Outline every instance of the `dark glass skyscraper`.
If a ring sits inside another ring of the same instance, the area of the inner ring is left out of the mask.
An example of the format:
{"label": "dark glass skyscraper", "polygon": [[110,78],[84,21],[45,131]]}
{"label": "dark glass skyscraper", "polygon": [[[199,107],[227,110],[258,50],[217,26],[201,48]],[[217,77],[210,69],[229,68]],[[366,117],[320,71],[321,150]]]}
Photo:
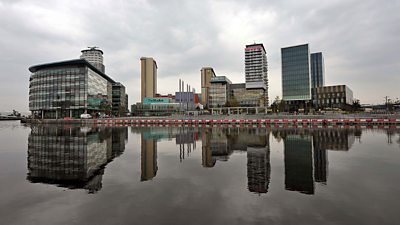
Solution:
{"label": "dark glass skyscraper", "polygon": [[306,100],[311,100],[311,86],[310,65],[310,61],[309,46],[310,45],[306,44],[301,45],[283,48],[281,49],[282,65],[282,82],[283,100],[287,101]]}
{"label": "dark glass skyscraper", "polygon": [[324,65],[324,60],[323,56],[321,52],[317,52],[319,53],[312,53],[311,56],[311,78],[312,88],[320,87],[325,85],[325,79],[324,81],[325,76]]}
{"label": "dark glass skyscraper", "polygon": [[325,77],[324,64],[324,60],[323,56],[321,52],[317,52],[319,53],[312,53],[311,56],[311,72],[312,96],[313,102],[314,104],[318,104],[318,97],[316,94],[316,88],[319,87],[323,87],[325,84]]}

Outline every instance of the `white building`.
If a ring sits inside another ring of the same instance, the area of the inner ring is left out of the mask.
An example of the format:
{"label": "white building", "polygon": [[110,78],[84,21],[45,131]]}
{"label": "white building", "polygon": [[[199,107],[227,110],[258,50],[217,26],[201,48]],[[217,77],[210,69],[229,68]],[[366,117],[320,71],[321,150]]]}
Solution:
{"label": "white building", "polygon": [[98,47],[87,47],[89,48],[81,51],[82,55],[81,54],[80,59],[84,59],[86,60],[102,72],[105,73],[105,67],[103,63],[103,51],[99,49],[96,48]]}
{"label": "white building", "polygon": [[265,99],[266,101],[266,105],[268,105],[268,78],[267,59],[266,52],[263,44],[252,44],[250,45],[246,45],[245,52],[245,77],[246,89],[264,89],[266,94]]}

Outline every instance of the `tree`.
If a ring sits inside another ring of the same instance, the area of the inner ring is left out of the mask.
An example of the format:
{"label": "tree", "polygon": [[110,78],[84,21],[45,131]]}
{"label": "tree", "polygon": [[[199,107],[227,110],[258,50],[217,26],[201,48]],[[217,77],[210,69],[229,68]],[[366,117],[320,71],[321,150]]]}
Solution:
{"label": "tree", "polygon": [[359,99],[355,99],[354,98],[353,103],[351,107],[351,110],[354,111],[363,111],[361,110],[362,108],[360,102],[360,100]]}
{"label": "tree", "polygon": [[279,96],[276,96],[272,104],[271,103],[271,108],[273,112],[277,112],[278,111],[278,107],[280,102],[280,100]]}
{"label": "tree", "polygon": [[286,104],[285,101],[280,99],[279,96],[276,96],[273,103],[272,102],[271,107],[274,113],[275,112],[284,112],[286,108]]}

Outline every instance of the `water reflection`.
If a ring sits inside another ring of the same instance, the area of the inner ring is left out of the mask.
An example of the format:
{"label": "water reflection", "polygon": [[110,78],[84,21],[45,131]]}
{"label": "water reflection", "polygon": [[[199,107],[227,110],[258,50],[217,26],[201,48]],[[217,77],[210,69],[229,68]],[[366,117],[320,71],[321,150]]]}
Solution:
{"label": "water reflection", "polygon": [[157,139],[147,138],[146,137],[146,136],[144,131],[141,135],[141,181],[145,181],[150,180],[154,177],[156,176],[158,168],[157,165]]}
{"label": "water reflection", "polygon": [[356,140],[361,138],[361,129],[277,129],[272,132],[276,140],[283,140],[284,144],[285,181],[285,189],[291,191],[296,191],[305,194],[313,195],[315,191],[315,182],[323,184],[327,184],[328,170],[328,150],[341,151],[348,151]]}
{"label": "water reflection", "polygon": [[270,177],[270,171],[269,132],[266,128],[207,128],[202,131],[202,163],[203,167],[214,167],[217,161],[228,161],[230,155],[235,151],[247,151],[247,167],[248,189],[250,192],[261,193],[267,193]]}
{"label": "water reflection", "polygon": [[124,151],[128,136],[127,127],[109,128],[96,128],[69,126],[32,126],[30,134],[28,138],[28,172],[27,179],[31,182],[52,184],[73,189],[80,188],[88,190],[89,193],[94,193],[98,191],[102,188],[102,177],[105,165],[114,158],[122,154]]}
{"label": "water reflection", "polygon": [[[348,151],[357,139],[361,139],[361,129],[300,129],[278,128],[269,129],[265,128],[216,127],[210,128],[182,127],[131,127],[131,132],[140,136],[140,157],[141,171],[140,181],[147,181],[155,179],[159,168],[157,155],[160,142],[169,141],[174,141],[177,150],[177,158],[181,162],[190,156],[196,148],[197,143],[201,142],[201,166],[205,169],[215,167],[217,163],[228,162],[232,154],[245,152],[247,160],[247,190],[252,193],[263,194],[267,193],[271,180],[270,135],[279,142],[283,142],[284,184],[285,190],[311,195],[315,194],[316,182],[327,186],[329,166],[328,151]],[[51,184],[71,188],[80,188],[87,189],[89,193],[94,193],[101,189],[104,170],[106,164],[123,153],[128,139],[127,127],[101,127],[47,126],[33,126],[28,141],[28,174],[27,178],[30,182]]]}

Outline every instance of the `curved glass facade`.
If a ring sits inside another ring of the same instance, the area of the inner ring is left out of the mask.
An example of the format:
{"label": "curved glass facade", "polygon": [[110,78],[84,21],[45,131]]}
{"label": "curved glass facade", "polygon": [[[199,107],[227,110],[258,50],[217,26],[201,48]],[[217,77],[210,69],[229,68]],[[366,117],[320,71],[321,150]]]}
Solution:
{"label": "curved glass facade", "polygon": [[111,110],[111,83],[99,74],[86,65],[87,64],[77,63],[67,63],[63,65],[51,64],[41,67],[33,72],[30,78],[29,93],[29,110],[32,111],[34,117],[55,119],[67,117],[73,117],[78,118],[83,113],[89,113],[93,112],[104,111],[109,106]]}

